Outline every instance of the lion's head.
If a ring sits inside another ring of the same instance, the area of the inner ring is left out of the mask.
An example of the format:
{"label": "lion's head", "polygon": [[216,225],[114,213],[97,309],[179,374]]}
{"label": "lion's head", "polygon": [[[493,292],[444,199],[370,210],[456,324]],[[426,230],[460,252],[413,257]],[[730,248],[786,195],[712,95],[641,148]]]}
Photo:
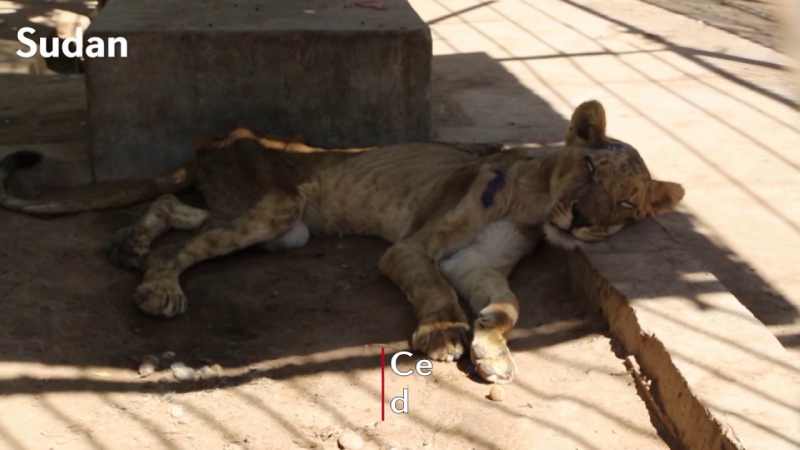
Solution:
{"label": "lion's head", "polygon": [[566,138],[567,149],[572,152],[579,151],[586,180],[558,202],[544,228],[549,241],[562,246],[574,247],[578,241],[598,241],[613,235],[626,225],[674,209],[684,196],[685,191],[681,185],[673,182],[654,180],[637,150],[629,144],[606,136],[606,116],[602,105],[596,101],[589,101],[580,105],[573,114]]}

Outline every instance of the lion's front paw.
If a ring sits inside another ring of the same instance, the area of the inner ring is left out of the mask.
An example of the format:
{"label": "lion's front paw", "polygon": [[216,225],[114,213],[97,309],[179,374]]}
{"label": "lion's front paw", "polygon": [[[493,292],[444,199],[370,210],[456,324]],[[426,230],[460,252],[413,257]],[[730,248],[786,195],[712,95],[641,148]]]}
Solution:
{"label": "lion's front paw", "polygon": [[151,315],[170,318],[185,312],[187,308],[187,300],[179,284],[177,278],[166,278],[143,282],[137,289],[134,295],[135,302],[141,311]]}
{"label": "lion's front paw", "polygon": [[464,343],[466,340],[466,334],[468,330],[468,324],[464,322],[446,321],[437,321],[424,321],[419,324],[412,337],[412,349],[425,353],[434,360],[451,362],[459,359],[464,354]]}
{"label": "lion's front paw", "polygon": [[471,346],[471,359],[480,377],[486,381],[493,383],[508,383],[512,381],[515,373],[516,367],[510,351],[507,346],[505,339],[499,331],[491,329],[480,329],[476,324],[474,337]]}

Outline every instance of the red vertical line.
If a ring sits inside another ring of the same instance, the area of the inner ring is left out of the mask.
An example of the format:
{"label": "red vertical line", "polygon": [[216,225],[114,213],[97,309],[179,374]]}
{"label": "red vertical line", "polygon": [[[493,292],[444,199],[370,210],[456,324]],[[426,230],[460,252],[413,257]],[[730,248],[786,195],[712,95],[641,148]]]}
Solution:
{"label": "red vertical line", "polygon": [[385,351],[382,345],[380,355],[381,379],[381,421],[385,421],[385,373],[384,375],[385,369]]}

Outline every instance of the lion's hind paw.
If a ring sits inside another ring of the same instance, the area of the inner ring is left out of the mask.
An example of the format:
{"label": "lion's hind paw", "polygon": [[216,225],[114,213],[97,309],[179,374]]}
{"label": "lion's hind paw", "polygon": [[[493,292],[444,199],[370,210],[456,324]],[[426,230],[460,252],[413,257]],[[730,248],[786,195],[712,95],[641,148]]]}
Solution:
{"label": "lion's hind paw", "polygon": [[464,353],[464,345],[469,324],[460,322],[440,321],[432,321],[430,322],[424,322],[419,325],[412,336],[412,345],[413,349],[424,353],[434,360],[450,362],[458,360]]}

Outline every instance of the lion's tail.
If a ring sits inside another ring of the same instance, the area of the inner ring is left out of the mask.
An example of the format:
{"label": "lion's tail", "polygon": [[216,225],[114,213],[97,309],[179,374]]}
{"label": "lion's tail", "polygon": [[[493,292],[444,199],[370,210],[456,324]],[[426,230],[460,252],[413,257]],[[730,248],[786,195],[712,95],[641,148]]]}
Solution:
{"label": "lion's tail", "polygon": [[162,194],[178,192],[194,185],[195,171],[191,164],[183,167],[167,175],[145,180],[121,184],[110,183],[107,185],[97,184],[90,195],[80,196],[74,199],[54,200],[25,199],[13,195],[7,188],[7,180],[17,170],[34,166],[42,160],[42,155],[29,151],[19,151],[6,156],[0,162],[0,206],[6,209],[37,216],[51,216],[128,206],[152,199]]}

